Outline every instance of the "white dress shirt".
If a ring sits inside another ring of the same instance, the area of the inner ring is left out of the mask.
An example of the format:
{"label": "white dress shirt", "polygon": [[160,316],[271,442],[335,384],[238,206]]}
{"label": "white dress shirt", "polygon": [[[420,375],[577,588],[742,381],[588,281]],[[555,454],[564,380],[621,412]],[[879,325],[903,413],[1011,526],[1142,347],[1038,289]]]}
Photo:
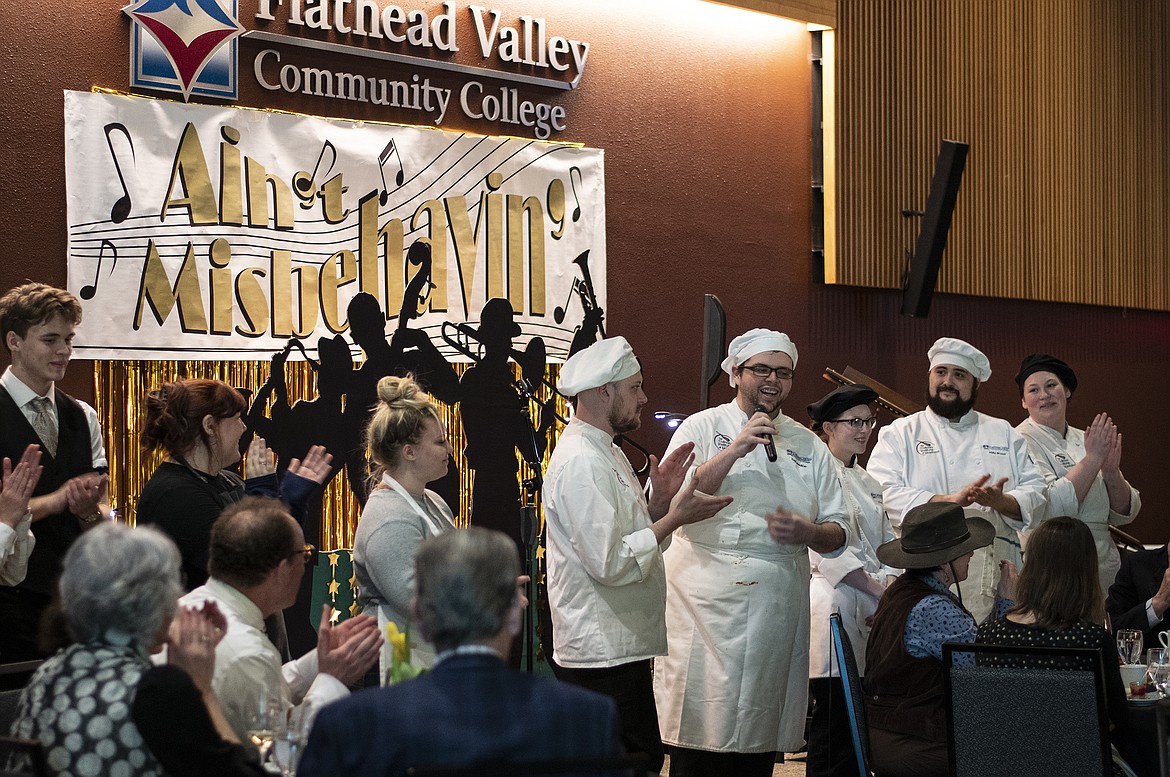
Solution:
{"label": "white dress shirt", "polygon": [[326,704],[349,695],[348,689],[338,678],[318,672],[316,649],[283,665],[280,654],[265,634],[264,620],[258,607],[240,591],[212,577],[208,582],[182,597],[179,603],[192,608],[206,601],[215,601],[228,622],[228,631],[217,646],[213,687],[227,720],[241,739],[245,741],[253,713],[258,707],[262,690],[278,696],[283,710],[304,702],[317,712]]}
{"label": "white dress shirt", "polygon": [[[14,375],[10,366],[0,377],[0,384],[32,425],[37,411],[28,403],[32,400],[41,397]],[[92,455],[92,466],[96,469],[104,469],[109,467],[101,432],[100,424],[95,409],[85,402],[74,398],[85,416],[90,435],[90,444]],[[56,395],[51,386],[47,397],[56,412]]]}

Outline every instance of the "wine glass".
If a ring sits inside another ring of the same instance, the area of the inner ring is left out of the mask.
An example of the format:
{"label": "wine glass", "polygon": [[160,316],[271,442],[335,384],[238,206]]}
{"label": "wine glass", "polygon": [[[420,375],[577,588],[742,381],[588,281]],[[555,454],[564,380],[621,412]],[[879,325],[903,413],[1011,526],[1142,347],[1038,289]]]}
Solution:
{"label": "wine glass", "polygon": [[1163,696],[1170,695],[1170,657],[1170,652],[1163,647],[1150,648],[1147,672],[1150,676],[1150,680]]}
{"label": "wine glass", "polygon": [[1140,664],[1141,660],[1143,644],[1143,636],[1141,630],[1129,629],[1119,629],[1116,633],[1116,641],[1119,655],[1123,664]]}
{"label": "wine glass", "polygon": [[272,754],[274,762],[280,769],[283,777],[294,777],[296,768],[303,742],[303,733],[290,726],[285,726],[274,733],[272,744]]}
{"label": "wine glass", "polygon": [[309,719],[308,704],[306,703],[300,706],[291,708],[288,712],[285,722],[274,733],[272,753],[274,761],[281,771],[282,777],[294,777],[297,764],[306,739],[307,729],[306,723]]}
{"label": "wine glass", "polygon": [[247,735],[249,740],[258,750],[261,764],[266,762],[273,742],[275,731],[281,722],[282,703],[279,695],[270,694],[267,688],[261,688],[257,701],[251,713],[248,724]]}

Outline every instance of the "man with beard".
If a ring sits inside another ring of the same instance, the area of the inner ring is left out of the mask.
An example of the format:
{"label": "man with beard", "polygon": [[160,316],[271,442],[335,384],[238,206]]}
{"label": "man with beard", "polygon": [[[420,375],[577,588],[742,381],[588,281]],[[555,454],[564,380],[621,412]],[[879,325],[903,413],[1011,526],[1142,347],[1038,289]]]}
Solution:
{"label": "man with beard", "polygon": [[655,691],[664,741],[671,746],[671,777],[717,774],[772,775],[776,753],[799,750],[806,721],[809,664],[810,574],[809,547],[827,557],[839,556],[847,544],[848,524],[834,458],[815,433],[781,413],[781,404],[790,392],[798,351],[785,333],[756,328],[733,340],[722,366],[738,393],[732,402],[691,415],[676,429],[667,456],[694,446],[694,467],[687,485],[708,493],[734,496],[735,502],[710,520],[682,528],[666,554],[668,656],[655,662]]}
{"label": "man with beard", "polygon": [[995,527],[995,541],[989,546],[975,551],[968,578],[959,587],[962,601],[979,623],[992,611],[1000,560],[1006,560],[1021,567],[1022,555],[1018,532],[1027,530],[1043,517],[1045,480],[1028,452],[1026,440],[1006,421],[974,411],[979,385],[992,375],[987,356],[965,341],[943,336],[929,349],[928,409],[897,420],[882,429],[866,469],[882,484],[884,506],[895,529],[910,509],[927,502],[952,502],[977,511]]}
{"label": "man with beard", "polygon": [[612,438],[638,428],[645,399],[640,364],[623,336],[599,341],[569,358],[561,370],[557,389],[572,400],[575,412],[550,458],[543,494],[547,533],[548,592],[554,629],[554,669],[559,679],[608,695],[617,701],[622,738],[628,752],[647,754],[649,771],[659,772],[664,759],[653,693],[651,659],[666,654],[665,598],[666,584],[662,553],[675,529],[708,518],[732,502],[731,497],[712,497],[689,488],[680,490],[693,457],[692,445],[681,446],[660,463],[651,455],[650,477],[654,494],[648,503],[629,462]]}

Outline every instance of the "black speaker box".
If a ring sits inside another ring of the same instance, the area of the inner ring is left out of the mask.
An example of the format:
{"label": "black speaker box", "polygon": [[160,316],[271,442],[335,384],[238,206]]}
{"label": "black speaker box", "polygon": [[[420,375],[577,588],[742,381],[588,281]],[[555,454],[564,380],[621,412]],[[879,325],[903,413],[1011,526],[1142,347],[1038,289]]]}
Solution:
{"label": "black speaker box", "polygon": [[969,147],[966,143],[943,139],[941,145],[919,234],[903,291],[902,314],[914,317],[924,317],[928,315],[948,234]]}

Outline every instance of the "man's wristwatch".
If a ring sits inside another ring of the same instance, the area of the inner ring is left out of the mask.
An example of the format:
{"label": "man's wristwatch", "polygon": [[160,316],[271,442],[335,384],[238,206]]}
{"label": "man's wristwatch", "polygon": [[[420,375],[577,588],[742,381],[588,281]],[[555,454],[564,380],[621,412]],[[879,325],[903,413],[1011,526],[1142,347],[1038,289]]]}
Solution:
{"label": "man's wristwatch", "polygon": [[81,521],[88,524],[94,523],[106,517],[99,507],[88,515],[80,518]]}

